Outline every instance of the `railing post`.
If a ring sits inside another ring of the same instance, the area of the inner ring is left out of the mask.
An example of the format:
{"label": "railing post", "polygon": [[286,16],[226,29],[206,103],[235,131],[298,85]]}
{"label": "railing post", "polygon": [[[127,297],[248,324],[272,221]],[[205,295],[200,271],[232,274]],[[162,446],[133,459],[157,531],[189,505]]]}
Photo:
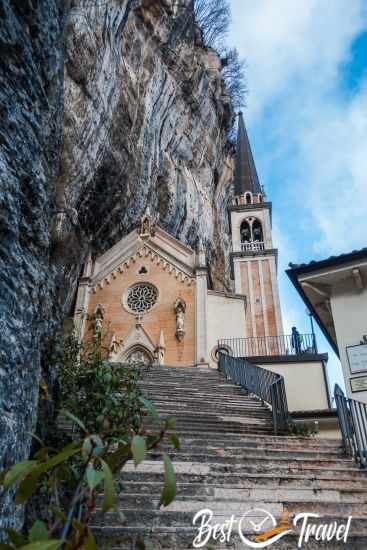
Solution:
{"label": "railing post", "polygon": [[346,454],[353,456],[356,461],[362,467],[367,467],[367,420],[366,405],[355,400],[345,397],[344,393],[338,385],[335,385],[334,393],[339,421],[342,434],[343,444]]}

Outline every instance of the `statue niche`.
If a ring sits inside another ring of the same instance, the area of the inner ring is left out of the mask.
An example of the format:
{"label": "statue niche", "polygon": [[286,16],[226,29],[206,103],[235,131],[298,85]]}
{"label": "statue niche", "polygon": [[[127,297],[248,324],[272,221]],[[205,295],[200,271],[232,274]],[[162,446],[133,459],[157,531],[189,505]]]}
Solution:
{"label": "statue niche", "polygon": [[185,333],[184,324],[185,326],[185,321],[186,305],[185,301],[181,298],[177,298],[174,307],[175,312],[176,316],[176,332],[175,334],[178,341],[180,342],[184,339]]}
{"label": "statue niche", "polygon": [[103,326],[103,322],[105,313],[105,309],[104,308],[101,304],[97,304],[94,310],[93,315],[93,331],[95,336],[101,334]]}
{"label": "statue niche", "polygon": [[149,209],[148,209],[145,215],[141,218],[140,231],[140,237],[147,237],[154,236],[155,232],[154,222],[153,221]]}

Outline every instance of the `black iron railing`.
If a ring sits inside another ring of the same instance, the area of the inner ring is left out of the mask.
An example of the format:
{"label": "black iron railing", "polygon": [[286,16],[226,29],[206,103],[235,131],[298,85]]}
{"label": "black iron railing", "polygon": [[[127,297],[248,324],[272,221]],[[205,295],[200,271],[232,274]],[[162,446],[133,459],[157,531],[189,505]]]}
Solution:
{"label": "black iron railing", "polygon": [[315,354],[317,353],[317,348],[316,339],[314,334],[300,334],[294,335],[289,335],[268,336],[260,337],[223,339],[219,340],[219,348],[227,350],[229,354],[235,357],[276,356]]}
{"label": "black iron railing", "polygon": [[367,468],[367,405],[363,403],[350,398],[345,397],[344,392],[336,383],[334,393],[344,447],[347,454],[353,457],[361,467]]}
{"label": "black iron railing", "polygon": [[237,358],[229,355],[222,351],[219,351],[219,369],[227,379],[240,386],[252,393],[271,406],[273,417],[274,434],[284,433],[288,431],[288,424],[289,416],[284,382],[284,378],[280,375],[257,366],[242,358]]}

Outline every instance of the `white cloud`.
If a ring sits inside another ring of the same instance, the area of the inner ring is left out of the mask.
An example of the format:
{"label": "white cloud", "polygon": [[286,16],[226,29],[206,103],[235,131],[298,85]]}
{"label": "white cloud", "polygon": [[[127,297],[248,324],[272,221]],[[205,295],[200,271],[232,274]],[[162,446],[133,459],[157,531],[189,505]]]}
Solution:
{"label": "white cloud", "polygon": [[[367,79],[354,94],[344,92],[341,67],[350,60],[352,42],[367,26],[365,0],[300,0],[232,0],[233,22],[232,40],[246,59],[249,91],[247,119],[252,128],[259,128],[273,145],[274,151],[264,152],[282,165],[284,192],[290,202],[293,198],[297,219],[298,241],[303,244],[301,252],[305,253],[305,237],[308,238],[307,255],[298,259],[306,260],[313,255],[325,256],[366,245],[367,223]],[[267,179],[266,184],[269,189],[273,182]]]}

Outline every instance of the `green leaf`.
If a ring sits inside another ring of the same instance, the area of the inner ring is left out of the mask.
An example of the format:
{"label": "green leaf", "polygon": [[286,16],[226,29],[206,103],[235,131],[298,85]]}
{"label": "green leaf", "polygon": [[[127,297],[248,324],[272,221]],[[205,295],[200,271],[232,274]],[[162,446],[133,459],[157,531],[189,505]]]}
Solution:
{"label": "green leaf", "polygon": [[[66,447],[59,453],[44,463],[41,463],[37,470],[40,470],[41,473],[51,469],[56,466],[68,460],[72,456],[81,451],[81,447],[80,442],[76,445],[74,444],[70,446]],[[33,473],[36,474],[36,472]]]}
{"label": "green leaf", "polygon": [[20,547],[20,550],[56,550],[61,546],[62,542],[61,540],[50,540],[46,541],[39,541],[28,544],[24,546]]}
{"label": "green leaf", "polygon": [[33,469],[38,462],[34,460],[27,460],[16,464],[12,467],[10,469],[6,474],[3,483],[4,487],[9,487],[17,481],[19,477],[26,476],[29,471]]}
{"label": "green leaf", "polygon": [[86,433],[88,433],[88,431],[82,421],[74,415],[68,411],[66,410],[62,410],[61,413],[65,416],[72,420],[75,423]]}
{"label": "green leaf", "polygon": [[6,527],[5,531],[13,545],[17,548],[20,547],[26,543],[25,539],[22,534],[12,529]]}
{"label": "green leaf", "polygon": [[180,449],[180,442],[178,436],[175,434],[171,434],[169,437],[170,442],[174,445],[175,449]]}
{"label": "green leaf", "polygon": [[17,504],[22,504],[34,494],[37,488],[37,484],[40,476],[45,472],[64,462],[77,453],[80,452],[80,443],[70,445],[65,448],[59,453],[44,463],[40,463],[31,470],[29,474],[21,483],[18,489],[15,499]]}
{"label": "green leaf", "polygon": [[140,401],[150,414],[155,418],[159,418],[159,416],[156,408],[152,402],[140,396],[139,399]]}
{"label": "green leaf", "polygon": [[162,493],[160,501],[160,505],[167,506],[173,501],[175,497],[177,492],[176,481],[173,466],[171,461],[168,455],[165,452],[163,455],[164,460],[165,480],[165,484]]}
{"label": "green leaf", "polygon": [[168,430],[175,428],[176,424],[176,418],[172,416],[168,417],[167,417],[165,421],[165,429]]}
{"label": "green leaf", "polygon": [[83,547],[84,550],[99,550],[99,549],[95,541],[93,533],[89,530],[88,531],[88,535]]}
{"label": "green leaf", "polygon": [[30,542],[43,541],[49,540],[48,539],[48,530],[46,525],[43,521],[37,520],[32,527],[29,534],[29,538]]}
{"label": "green leaf", "polygon": [[104,475],[103,471],[99,471],[90,466],[89,465],[86,471],[86,477],[88,485],[91,489],[93,489],[103,480],[104,476]]}
{"label": "green leaf", "polygon": [[121,446],[114,452],[109,456],[107,462],[113,472],[118,471],[129,458],[131,450],[131,445],[125,443]]}
{"label": "green leaf", "polygon": [[102,512],[106,512],[110,509],[115,507],[115,495],[113,479],[112,471],[106,462],[101,459],[102,470],[104,475],[104,490],[105,496],[102,508]]}
{"label": "green leaf", "polygon": [[16,504],[23,504],[36,492],[38,483],[39,475],[37,476],[30,475],[23,480],[20,484],[16,494],[15,500]]}
{"label": "green leaf", "polygon": [[93,451],[93,454],[101,454],[104,448],[104,446],[102,440],[99,436],[95,435],[91,435],[91,436],[86,437],[83,442],[82,451],[88,455],[92,453]]}
{"label": "green leaf", "polygon": [[136,435],[133,439],[131,445],[131,449],[134,461],[135,466],[138,466],[144,459],[146,452],[146,444],[145,439],[138,435]]}

